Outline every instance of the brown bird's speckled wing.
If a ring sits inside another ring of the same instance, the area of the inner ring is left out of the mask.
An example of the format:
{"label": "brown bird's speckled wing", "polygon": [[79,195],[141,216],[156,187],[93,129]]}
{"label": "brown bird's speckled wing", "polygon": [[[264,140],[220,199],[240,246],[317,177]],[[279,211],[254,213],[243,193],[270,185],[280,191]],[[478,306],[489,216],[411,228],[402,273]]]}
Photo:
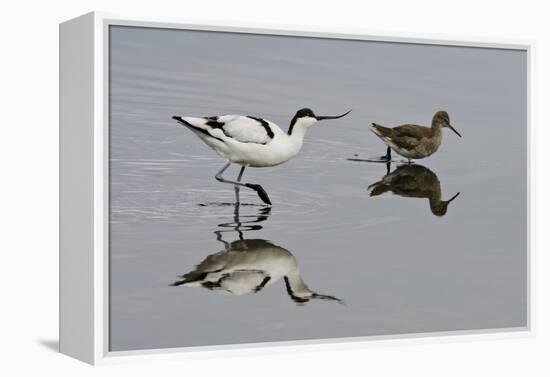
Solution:
{"label": "brown bird's speckled wing", "polygon": [[428,198],[432,196],[440,190],[440,184],[436,175],[430,170],[420,165],[402,165],[389,174],[385,176],[379,181],[369,186],[370,192],[370,196],[376,196],[384,193],[390,191],[399,196],[417,198]]}
{"label": "brown bird's speckled wing", "polygon": [[404,197],[419,198],[428,198],[432,196],[435,190],[439,189],[439,186],[435,186],[431,176],[427,175],[433,172],[429,171],[410,171],[405,174],[401,174],[397,176],[392,180],[390,188],[396,194]]}
{"label": "brown bird's speckled wing", "polygon": [[423,138],[430,138],[430,128],[420,126],[407,124],[393,128],[390,138],[401,146],[407,148],[412,148],[416,147]]}
{"label": "brown bird's speckled wing", "polygon": [[430,136],[431,129],[427,127],[409,124],[399,126],[392,129],[393,131],[393,135],[397,137],[408,137],[412,138],[419,139]]}
{"label": "brown bird's speckled wing", "polygon": [[373,123],[373,127],[376,129],[377,133],[380,137],[385,138],[402,148],[413,149],[417,146],[422,139],[430,136],[430,128],[408,124],[392,128],[386,127]]}

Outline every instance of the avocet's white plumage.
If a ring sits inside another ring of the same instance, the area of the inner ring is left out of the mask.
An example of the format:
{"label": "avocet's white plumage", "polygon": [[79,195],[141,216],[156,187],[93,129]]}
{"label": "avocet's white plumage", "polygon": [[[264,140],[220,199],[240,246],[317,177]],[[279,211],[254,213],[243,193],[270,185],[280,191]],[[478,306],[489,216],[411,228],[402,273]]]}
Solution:
{"label": "avocet's white plumage", "polygon": [[200,118],[194,117],[183,117],[176,119],[189,128],[211,148],[222,157],[230,161],[244,166],[259,167],[275,166],[284,162],[296,155],[301,146],[301,141],[296,132],[294,137],[284,132],[272,122],[261,119],[238,115],[225,115],[217,117]]}
{"label": "avocet's white plumage", "polygon": [[[303,139],[309,127],[322,119],[336,119],[347,115],[350,111],[338,116],[316,116],[308,107],[298,111],[291,122],[288,132],[284,132],[280,127],[270,121],[252,116],[231,115],[200,117],[190,117],[174,116],[173,118],[193,132],[219,155],[229,161],[215,177],[220,181],[254,189],[265,203],[271,204],[266,192],[260,185],[247,183],[247,185],[239,182],[245,167],[269,167],[279,165],[293,158],[300,150],[303,144]],[[225,180],[222,174],[232,162],[242,166],[238,181]]]}

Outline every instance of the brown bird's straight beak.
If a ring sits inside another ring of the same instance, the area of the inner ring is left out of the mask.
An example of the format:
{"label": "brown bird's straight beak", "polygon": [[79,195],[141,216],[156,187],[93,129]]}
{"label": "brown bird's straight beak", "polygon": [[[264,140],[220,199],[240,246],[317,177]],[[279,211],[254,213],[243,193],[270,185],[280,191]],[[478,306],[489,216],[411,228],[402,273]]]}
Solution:
{"label": "brown bird's straight beak", "polygon": [[450,199],[444,202],[447,204],[449,204],[450,203],[460,195],[460,192],[459,192],[456,194]]}
{"label": "brown bird's straight beak", "polygon": [[461,135],[452,125],[448,124],[448,127],[455,133],[460,137],[462,137]]}
{"label": "brown bird's straight beak", "polygon": [[316,116],[316,118],[318,121],[328,119],[336,119],[341,118],[350,113],[352,111],[350,110],[345,113],[341,115],[335,116]]}

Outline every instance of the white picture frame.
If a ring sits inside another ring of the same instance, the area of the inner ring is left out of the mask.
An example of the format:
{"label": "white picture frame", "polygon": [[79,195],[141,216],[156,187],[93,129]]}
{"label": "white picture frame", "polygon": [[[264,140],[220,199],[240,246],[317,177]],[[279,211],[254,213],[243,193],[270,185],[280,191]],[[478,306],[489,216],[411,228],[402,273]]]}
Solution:
{"label": "white picture frame", "polygon": [[273,352],[288,352],[298,349],[315,349],[375,346],[386,344],[412,343],[416,344],[428,341],[451,341],[534,336],[533,304],[534,252],[530,240],[526,246],[528,251],[528,323],[525,327],[505,329],[491,329],[413,334],[394,336],[378,336],[221,346],[193,347],[139,351],[109,352],[108,239],[108,176],[108,60],[109,26],[120,25],[178,29],[346,39],[440,45],[466,46],[511,49],[526,51],[528,63],[528,174],[528,240],[533,238],[532,213],[533,144],[532,105],[532,57],[535,43],[528,41],[499,41],[479,39],[465,40],[450,38],[432,39],[421,36],[389,35],[352,30],[321,30],[310,28],[299,30],[277,26],[258,27],[258,25],[233,23],[202,25],[169,18],[147,18],[94,12],[66,21],[60,25],[60,352],[91,364],[103,364],[150,360]]}

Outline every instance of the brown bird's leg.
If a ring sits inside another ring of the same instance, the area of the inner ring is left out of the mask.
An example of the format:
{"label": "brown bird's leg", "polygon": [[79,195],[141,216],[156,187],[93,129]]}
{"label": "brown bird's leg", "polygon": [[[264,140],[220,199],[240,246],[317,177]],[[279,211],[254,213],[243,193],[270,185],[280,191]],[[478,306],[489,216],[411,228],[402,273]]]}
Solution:
{"label": "brown bird's leg", "polygon": [[387,151],[386,155],[382,156],[381,158],[382,160],[391,161],[391,148],[389,147],[387,147]]}

